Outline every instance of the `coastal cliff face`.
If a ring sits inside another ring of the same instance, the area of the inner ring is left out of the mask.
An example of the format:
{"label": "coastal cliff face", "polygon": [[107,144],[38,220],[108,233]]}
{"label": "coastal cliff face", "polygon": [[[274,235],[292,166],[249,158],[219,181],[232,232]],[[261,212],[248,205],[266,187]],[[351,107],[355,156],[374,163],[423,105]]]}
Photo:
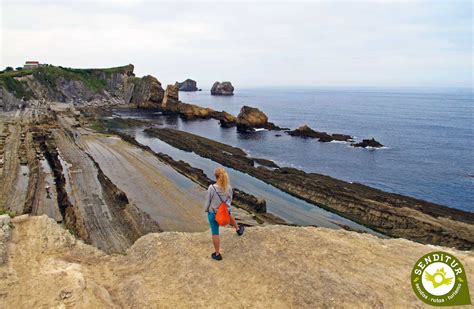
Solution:
{"label": "coastal cliff face", "polygon": [[[149,234],[140,238],[124,255],[109,255],[76,239],[67,231],[45,216],[37,217],[21,216],[14,218],[10,237],[3,237],[0,227],[0,247],[9,248],[6,263],[0,265],[0,291],[0,307],[23,308],[45,307],[104,308],[146,308],[150,307],[171,308],[216,308],[231,302],[233,307],[272,308],[318,308],[323,307],[356,308],[409,308],[426,306],[412,292],[409,274],[418,258],[434,250],[446,251],[456,256],[463,264],[469,278],[474,274],[474,258],[473,253],[418,244],[404,239],[381,239],[370,235],[322,228],[273,226],[247,229],[243,237],[237,237],[230,227],[222,230],[222,253],[224,258],[220,263],[210,259],[211,245],[208,231],[200,233],[184,233],[170,232]],[[468,280],[470,291],[474,289],[473,280]],[[220,293],[208,293],[216,289]]]}
{"label": "coastal cliff face", "polygon": [[126,66],[103,69],[78,69],[50,66],[10,72],[0,73],[0,108],[6,110],[43,102],[71,102],[77,105],[102,104],[130,104],[137,107],[150,108],[157,108],[163,103],[164,91],[160,82],[154,77],[149,75],[141,78],[135,77],[134,66],[130,64]]}

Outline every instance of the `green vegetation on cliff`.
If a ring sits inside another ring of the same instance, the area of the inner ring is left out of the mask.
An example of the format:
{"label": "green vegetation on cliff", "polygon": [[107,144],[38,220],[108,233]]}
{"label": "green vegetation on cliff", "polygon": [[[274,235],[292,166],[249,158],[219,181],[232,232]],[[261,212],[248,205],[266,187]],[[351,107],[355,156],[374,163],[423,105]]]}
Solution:
{"label": "green vegetation on cliff", "polygon": [[15,97],[28,100],[34,98],[34,94],[29,88],[26,78],[31,78],[53,91],[61,80],[71,80],[83,82],[92,92],[99,92],[105,89],[107,85],[107,78],[114,74],[125,74],[128,72],[133,72],[133,68],[129,65],[125,66],[102,69],[79,69],[48,65],[32,69],[12,71],[5,71],[0,74],[0,87],[4,87],[8,92],[12,93]]}

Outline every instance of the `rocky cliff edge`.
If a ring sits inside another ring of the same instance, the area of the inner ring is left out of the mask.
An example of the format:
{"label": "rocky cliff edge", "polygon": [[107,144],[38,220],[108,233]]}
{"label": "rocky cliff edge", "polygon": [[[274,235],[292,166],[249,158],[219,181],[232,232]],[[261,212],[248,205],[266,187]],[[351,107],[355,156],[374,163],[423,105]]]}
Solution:
{"label": "rocky cliff edge", "polygon": [[[410,272],[417,259],[427,252],[442,250],[452,253],[462,261],[470,279],[474,274],[474,254],[440,247],[419,244],[402,239],[381,239],[365,234],[321,228],[274,226],[248,229],[243,237],[237,237],[231,229],[224,229],[222,241],[224,261],[217,262],[210,259],[211,247],[209,233],[188,233],[168,232],[143,236],[123,255],[107,255],[95,248],[81,242],[46,216],[32,218],[26,215],[14,218],[7,260],[0,268],[0,307],[22,308],[43,307],[107,308],[155,307],[168,308],[196,308],[239,307],[276,308],[359,307],[370,308],[395,307],[425,307],[415,296],[410,286]],[[471,279],[470,290],[474,290]]]}
{"label": "rocky cliff edge", "polygon": [[130,104],[139,107],[157,107],[162,103],[164,96],[164,90],[160,83],[155,77],[148,75],[140,78],[135,76],[133,65],[129,64],[125,66],[101,69],[77,69],[51,65],[30,69],[0,73],[0,109],[8,110],[37,102],[40,104],[45,101],[70,102],[80,105],[94,103]]}

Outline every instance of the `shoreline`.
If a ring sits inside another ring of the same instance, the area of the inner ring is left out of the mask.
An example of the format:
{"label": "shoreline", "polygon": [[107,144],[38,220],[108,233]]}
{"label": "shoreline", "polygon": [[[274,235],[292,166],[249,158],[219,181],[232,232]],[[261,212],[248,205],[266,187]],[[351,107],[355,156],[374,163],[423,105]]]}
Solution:
{"label": "shoreline", "polygon": [[[0,209],[13,217],[21,214],[40,215],[46,214],[75,237],[108,253],[123,253],[140,237],[149,233],[166,231],[181,232],[201,232],[210,229],[202,205],[205,190],[211,181],[202,171],[182,161],[176,161],[162,153],[155,153],[129,138],[123,138],[116,134],[103,134],[94,120],[109,113],[105,107],[91,111],[91,119],[72,106],[51,103],[50,107],[26,109],[13,114],[0,114],[0,131],[5,132],[7,150],[4,154],[5,164],[0,170],[0,182],[11,186],[0,186],[5,193],[0,198]],[[280,225],[292,225],[282,219],[266,212],[266,201],[240,190],[236,190],[233,208],[236,221],[247,226]],[[130,119],[129,126],[143,123]]]}
{"label": "shoreline", "polygon": [[[455,247],[466,250],[471,250],[474,243],[474,214],[460,210],[393,193],[386,192],[360,184],[350,183],[327,176],[314,173],[308,173],[292,168],[269,169],[265,167],[254,167],[252,159],[242,155],[243,150],[183,131],[153,128],[145,130],[146,133],[158,138],[174,147],[186,151],[190,151],[224,165],[248,174],[292,195],[371,228],[386,235],[394,237],[401,237],[421,242]],[[219,151],[224,146],[225,152]]]}

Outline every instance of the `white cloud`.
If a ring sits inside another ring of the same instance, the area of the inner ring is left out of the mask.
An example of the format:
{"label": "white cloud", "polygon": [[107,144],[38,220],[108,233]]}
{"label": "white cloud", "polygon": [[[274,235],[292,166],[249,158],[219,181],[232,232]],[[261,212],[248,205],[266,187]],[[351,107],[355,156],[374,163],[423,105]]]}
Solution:
{"label": "white cloud", "polygon": [[27,58],[60,65],[78,67],[101,67],[135,63],[137,74],[154,74],[166,84],[189,77],[196,79],[203,88],[207,88],[216,80],[231,80],[239,86],[264,85],[324,85],[469,86],[472,81],[472,16],[459,16],[469,4],[446,5],[426,2],[341,2],[257,4],[253,2],[228,3],[224,2],[204,3],[165,3],[158,1],[121,0],[115,1],[50,1],[39,4],[35,1],[3,2],[1,38],[2,42],[0,66],[21,65]]}

